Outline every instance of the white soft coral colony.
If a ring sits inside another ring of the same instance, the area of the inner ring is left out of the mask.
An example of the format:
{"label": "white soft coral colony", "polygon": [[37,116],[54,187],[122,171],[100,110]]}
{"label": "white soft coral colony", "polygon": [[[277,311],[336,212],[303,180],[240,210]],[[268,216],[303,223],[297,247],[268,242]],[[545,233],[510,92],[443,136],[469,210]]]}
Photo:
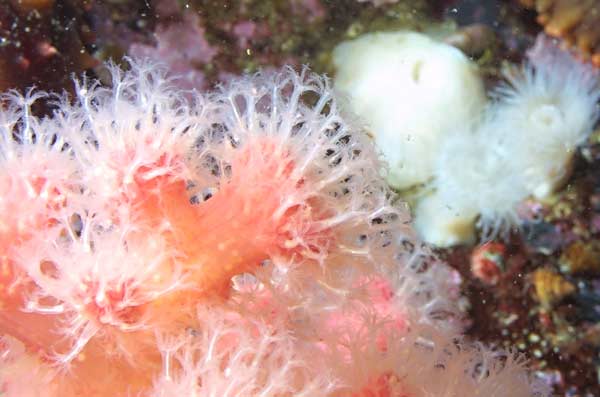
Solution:
{"label": "white soft coral colony", "polygon": [[510,69],[505,74],[506,81],[493,92],[494,99],[480,119],[449,134],[442,147],[434,168],[433,195],[424,199],[416,206],[416,225],[424,239],[439,246],[453,245],[473,238],[474,226],[477,221],[484,239],[505,235],[511,228],[518,225],[516,206],[530,195],[543,200],[558,189],[569,175],[573,156],[578,146],[585,142],[599,118],[600,81],[598,72],[590,65],[582,63],[560,49],[544,36],[540,36],[535,46],[528,53],[527,61],[523,67]]}
{"label": "white soft coral colony", "polygon": [[3,397],[55,396],[249,396],[544,396],[546,391],[530,379],[521,357],[467,343],[455,344],[461,328],[453,272],[433,258],[411,233],[406,209],[393,204],[394,197],[383,180],[377,154],[367,137],[341,119],[327,81],[304,71],[298,74],[291,70],[239,79],[217,92],[204,95],[176,92],[156,65],[133,62],[128,73],[112,67],[112,88],[85,82],[76,85],[77,98],[56,97],[53,116],[41,118],[32,115],[31,106],[42,94],[5,94],[1,111],[0,230],[0,390]]}

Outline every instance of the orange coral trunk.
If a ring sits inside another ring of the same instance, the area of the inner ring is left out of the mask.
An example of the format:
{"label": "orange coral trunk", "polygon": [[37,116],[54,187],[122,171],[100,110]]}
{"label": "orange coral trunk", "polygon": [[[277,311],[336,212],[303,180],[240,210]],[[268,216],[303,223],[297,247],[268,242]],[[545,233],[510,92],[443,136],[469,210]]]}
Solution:
{"label": "orange coral trunk", "polygon": [[269,253],[277,252],[285,242],[286,236],[282,228],[297,211],[296,207],[279,215],[275,214],[286,198],[293,195],[297,189],[288,179],[293,167],[288,151],[281,149],[273,139],[264,137],[248,144],[237,152],[232,162],[232,174],[230,180],[223,184],[217,193],[205,202],[195,205],[190,203],[190,198],[184,182],[180,181],[163,186],[158,194],[143,202],[143,214],[155,227],[165,226],[172,244],[182,256],[184,266],[196,287],[204,293],[226,294],[232,276],[250,271],[268,257]]}

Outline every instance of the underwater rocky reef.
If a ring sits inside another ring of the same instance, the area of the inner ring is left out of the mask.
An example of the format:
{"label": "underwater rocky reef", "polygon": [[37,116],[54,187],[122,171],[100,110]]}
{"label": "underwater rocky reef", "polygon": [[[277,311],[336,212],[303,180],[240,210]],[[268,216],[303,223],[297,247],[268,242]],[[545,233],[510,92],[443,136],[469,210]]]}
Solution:
{"label": "underwater rocky reef", "polygon": [[600,388],[600,160],[598,38],[599,9],[595,1],[455,0],[187,0],[9,0],[0,5],[0,264],[0,396],[305,396],[400,397],[435,396],[596,396]]}

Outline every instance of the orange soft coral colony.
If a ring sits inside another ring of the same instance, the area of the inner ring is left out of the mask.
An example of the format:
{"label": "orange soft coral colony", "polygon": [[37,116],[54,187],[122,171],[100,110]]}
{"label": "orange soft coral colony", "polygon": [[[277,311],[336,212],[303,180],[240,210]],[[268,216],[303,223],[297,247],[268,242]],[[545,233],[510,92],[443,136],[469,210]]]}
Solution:
{"label": "orange soft coral colony", "polygon": [[[76,87],[80,102],[70,106],[66,100],[54,119],[45,119],[47,129],[36,131],[37,137],[60,133],[69,143],[69,152],[51,144],[40,153],[43,159],[53,152],[78,165],[72,174],[76,174],[79,188],[75,188],[66,208],[61,208],[59,219],[46,230],[41,224],[27,225],[33,235],[30,241],[12,241],[5,253],[14,257],[6,265],[5,283],[13,292],[3,298],[2,331],[20,340],[31,351],[52,362],[71,365],[81,378],[87,378],[81,371],[102,367],[110,356],[147,354],[144,350],[153,349],[146,342],[157,329],[167,332],[174,324],[184,327],[196,304],[193,296],[212,294],[225,296],[232,275],[250,271],[272,255],[295,256],[322,260],[332,236],[326,231],[336,224],[359,215],[355,212],[336,220],[326,200],[313,197],[320,193],[307,181],[303,170],[296,168],[296,162],[307,170],[311,158],[299,158],[290,144],[293,124],[281,126],[272,125],[266,130],[241,123],[228,127],[228,139],[245,139],[240,148],[213,144],[212,149],[194,147],[195,140],[214,134],[207,128],[212,118],[199,106],[193,110],[185,109],[179,99],[163,87],[164,80],[139,66],[132,74],[123,76],[114,68],[115,87],[130,87],[111,92],[85,85]],[[216,181],[202,179],[208,165],[193,158],[204,159],[208,151],[223,155],[231,171]],[[189,190],[189,184],[205,184],[218,181],[219,188],[211,200],[196,204]],[[28,115],[18,114],[4,136],[9,136],[19,125],[39,121]],[[286,112],[305,111],[297,98]],[[226,106],[224,99],[219,109],[224,115],[235,110]],[[184,305],[179,314],[172,314],[173,303]],[[20,218],[28,217],[28,209],[15,211]],[[106,346],[104,352],[95,347],[100,342]],[[312,121],[319,121],[320,113],[314,113]],[[42,330],[32,338],[31,329]],[[13,275],[23,273],[23,282]],[[42,208],[40,216],[51,216]],[[297,87],[299,93],[311,87]],[[16,153],[21,162],[29,161]]]}
{"label": "orange soft coral colony", "polygon": [[[0,251],[0,390],[5,397],[203,396],[326,397],[374,395],[394,396],[401,391],[412,397],[438,395],[446,386],[473,396],[486,382],[467,371],[480,360],[470,353],[450,371],[439,370],[437,355],[455,335],[457,311],[448,268],[432,259],[408,230],[406,210],[393,203],[393,196],[382,178],[377,154],[367,136],[354,130],[340,116],[326,79],[290,70],[239,79],[211,94],[194,96],[191,102],[171,88],[163,72],[154,65],[133,61],[128,73],[112,67],[112,89],[85,83],[76,86],[77,100],[61,99],[53,116],[42,119],[30,116],[26,99],[14,95],[0,112],[2,136],[0,186],[26,186],[13,176],[16,169],[27,170],[33,189],[14,189],[0,201],[0,218],[22,226],[23,233],[4,233]],[[518,396],[527,396],[530,381],[520,364],[498,373],[520,376]],[[434,375],[450,379],[439,388],[422,387],[423,379]],[[511,395],[506,389],[494,389],[491,397]],[[29,133],[30,140],[17,139]]]}

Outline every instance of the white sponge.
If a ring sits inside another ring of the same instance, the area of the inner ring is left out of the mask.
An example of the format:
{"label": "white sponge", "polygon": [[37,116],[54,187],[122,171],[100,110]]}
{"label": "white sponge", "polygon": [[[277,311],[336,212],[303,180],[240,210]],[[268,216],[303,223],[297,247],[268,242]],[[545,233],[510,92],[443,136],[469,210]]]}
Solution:
{"label": "white sponge", "polygon": [[336,88],[347,98],[349,108],[364,120],[390,165],[388,181],[395,188],[402,189],[426,182],[432,175],[433,162],[437,156],[441,136],[447,131],[466,124],[479,115],[486,101],[483,85],[475,65],[456,48],[434,40],[423,34],[405,31],[367,34],[355,40],[340,44],[333,52],[334,63],[337,70],[335,81]]}

